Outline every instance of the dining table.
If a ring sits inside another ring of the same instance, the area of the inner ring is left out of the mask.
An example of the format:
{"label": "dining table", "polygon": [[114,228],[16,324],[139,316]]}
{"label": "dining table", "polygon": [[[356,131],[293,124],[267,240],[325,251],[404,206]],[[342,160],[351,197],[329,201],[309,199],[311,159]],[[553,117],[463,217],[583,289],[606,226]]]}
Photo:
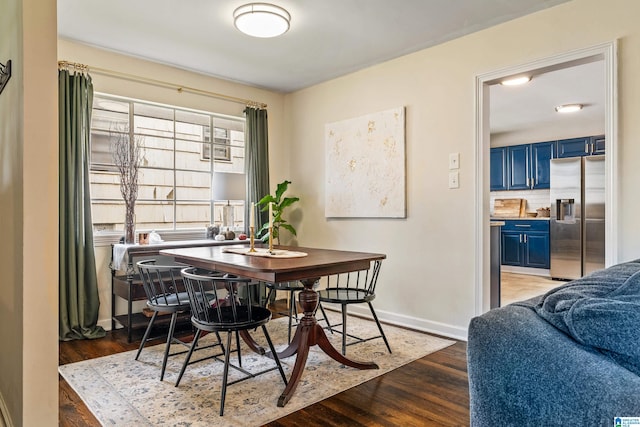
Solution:
{"label": "dining table", "polygon": [[[181,248],[162,250],[161,254],[173,257],[175,261],[197,267],[222,272],[269,283],[278,283],[292,281],[300,281],[304,287],[298,298],[304,315],[298,323],[293,339],[286,349],[277,354],[281,357],[297,356],[288,384],[278,399],[277,405],[282,408],[291,398],[303,374],[310,348],[317,345],[321,350],[333,359],[343,365],[359,369],[378,369],[378,365],[371,361],[358,361],[347,357],[337,350],[329,341],[323,329],[317,322],[315,314],[319,301],[314,285],[323,277],[336,274],[346,273],[368,269],[373,261],[385,259],[386,254],[303,247],[276,246],[271,252],[261,247],[255,252],[251,252],[244,246],[227,246],[223,247],[201,247]],[[258,347],[250,345],[254,351],[261,351]]]}

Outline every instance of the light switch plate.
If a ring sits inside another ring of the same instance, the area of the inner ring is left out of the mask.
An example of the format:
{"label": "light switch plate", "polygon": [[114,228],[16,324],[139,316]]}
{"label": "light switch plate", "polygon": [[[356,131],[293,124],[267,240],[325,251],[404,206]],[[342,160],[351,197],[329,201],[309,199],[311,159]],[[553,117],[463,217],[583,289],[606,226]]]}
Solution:
{"label": "light switch plate", "polygon": [[452,171],[454,172],[449,172],[449,188],[452,189],[459,188],[459,172],[457,171]]}
{"label": "light switch plate", "polygon": [[459,165],[460,157],[459,153],[450,153],[449,156],[449,168],[450,170],[455,169],[459,169]]}

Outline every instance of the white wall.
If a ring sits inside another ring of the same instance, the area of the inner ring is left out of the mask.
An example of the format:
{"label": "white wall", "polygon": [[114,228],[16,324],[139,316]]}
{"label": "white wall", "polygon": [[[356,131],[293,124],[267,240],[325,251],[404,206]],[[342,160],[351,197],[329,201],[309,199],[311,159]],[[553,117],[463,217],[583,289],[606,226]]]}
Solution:
{"label": "white wall", "polygon": [[0,16],[0,62],[6,64],[8,59],[12,59],[12,76],[0,97],[0,232],[3,236],[3,243],[0,247],[0,266],[4,277],[0,284],[0,342],[14,344],[3,349],[0,359],[0,421],[4,418],[11,422],[17,422],[21,419],[22,403],[21,393],[22,387],[22,315],[23,311],[21,285],[23,281],[22,269],[13,267],[22,265],[22,215],[23,211],[21,206],[22,188],[21,180],[22,168],[22,156],[20,146],[22,142],[22,94],[19,89],[22,84],[23,76],[15,71],[22,67],[22,52],[19,47],[22,28],[20,3],[16,0],[3,3],[5,8]]}
{"label": "white wall", "polygon": [[[640,157],[640,122],[632,119],[640,113],[637,76],[640,72],[640,28],[637,24],[640,2],[625,0],[575,0],[570,2],[428,49],[288,95],[286,101],[286,114],[291,145],[291,169],[292,191],[301,198],[302,222],[298,230],[300,245],[318,246],[384,252],[388,257],[382,267],[376,306],[383,318],[454,336],[464,337],[469,320],[474,314],[475,279],[474,270],[477,255],[474,243],[475,112],[474,79],[479,75],[554,55],[619,39],[620,161],[618,169],[621,185],[617,214],[621,232],[619,247],[620,261],[640,257],[640,228],[634,214],[640,206],[637,195],[640,170],[635,165]],[[325,124],[391,108],[406,106],[407,198],[407,218],[400,220],[351,219],[327,220],[324,216],[324,147],[323,130]],[[448,189],[448,155],[460,152],[460,189]]]}
{"label": "white wall", "polygon": [[12,76],[0,98],[0,234],[2,238],[0,249],[0,268],[4,277],[0,282],[0,393],[0,409],[9,425],[40,426],[57,425],[58,399],[57,351],[58,297],[58,162],[56,48],[56,0],[9,0],[3,2],[0,17],[0,63],[12,59]]}
{"label": "white wall", "polygon": [[[273,192],[277,183],[289,175],[290,154],[284,143],[286,124],[283,119],[284,95],[239,84],[119,54],[98,49],[70,41],[59,39],[58,44],[58,60],[82,63],[89,66],[171,83],[184,86],[222,94],[233,97],[261,102],[268,105],[269,135],[270,181]],[[239,117],[243,117],[244,104],[207,96],[191,94],[144,83],[104,75],[90,70],[94,86],[94,91],[172,105],[207,111]],[[99,317],[99,324],[110,329],[111,307],[111,292],[109,263],[111,254],[109,246],[97,246],[96,253],[100,304]],[[118,297],[116,309],[118,314],[126,313],[126,304]]]}

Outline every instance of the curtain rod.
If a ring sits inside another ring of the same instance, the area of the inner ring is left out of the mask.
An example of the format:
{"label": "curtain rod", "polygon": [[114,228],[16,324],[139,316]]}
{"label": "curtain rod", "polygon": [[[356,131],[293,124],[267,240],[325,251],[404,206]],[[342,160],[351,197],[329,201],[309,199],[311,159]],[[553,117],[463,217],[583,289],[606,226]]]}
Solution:
{"label": "curtain rod", "polygon": [[84,73],[91,71],[100,74],[128,80],[140,82],[166,88],[175,89],[179,93],[187,92],[191,93],[225,100],[243,104],[249,107],[261,109],[267,109],[267,104],[261,102],[235,97],[214,92],[176,84],[168,82],[135,75],[82,64],[68,61],[59,61],[58,64],[59,69],[74,69]]}

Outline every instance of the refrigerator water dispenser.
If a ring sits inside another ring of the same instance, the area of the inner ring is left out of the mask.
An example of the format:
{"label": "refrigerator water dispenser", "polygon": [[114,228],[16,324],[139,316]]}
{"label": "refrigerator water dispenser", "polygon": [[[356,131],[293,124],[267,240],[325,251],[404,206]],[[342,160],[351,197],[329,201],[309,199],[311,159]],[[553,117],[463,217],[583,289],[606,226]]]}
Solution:
{"label": "refrigerator water dispenser", "polygon": [[571,222],[575,222],[575,199],[556,199],[556,207],[557,211],[556,213],[556,217],[558,221]]}

